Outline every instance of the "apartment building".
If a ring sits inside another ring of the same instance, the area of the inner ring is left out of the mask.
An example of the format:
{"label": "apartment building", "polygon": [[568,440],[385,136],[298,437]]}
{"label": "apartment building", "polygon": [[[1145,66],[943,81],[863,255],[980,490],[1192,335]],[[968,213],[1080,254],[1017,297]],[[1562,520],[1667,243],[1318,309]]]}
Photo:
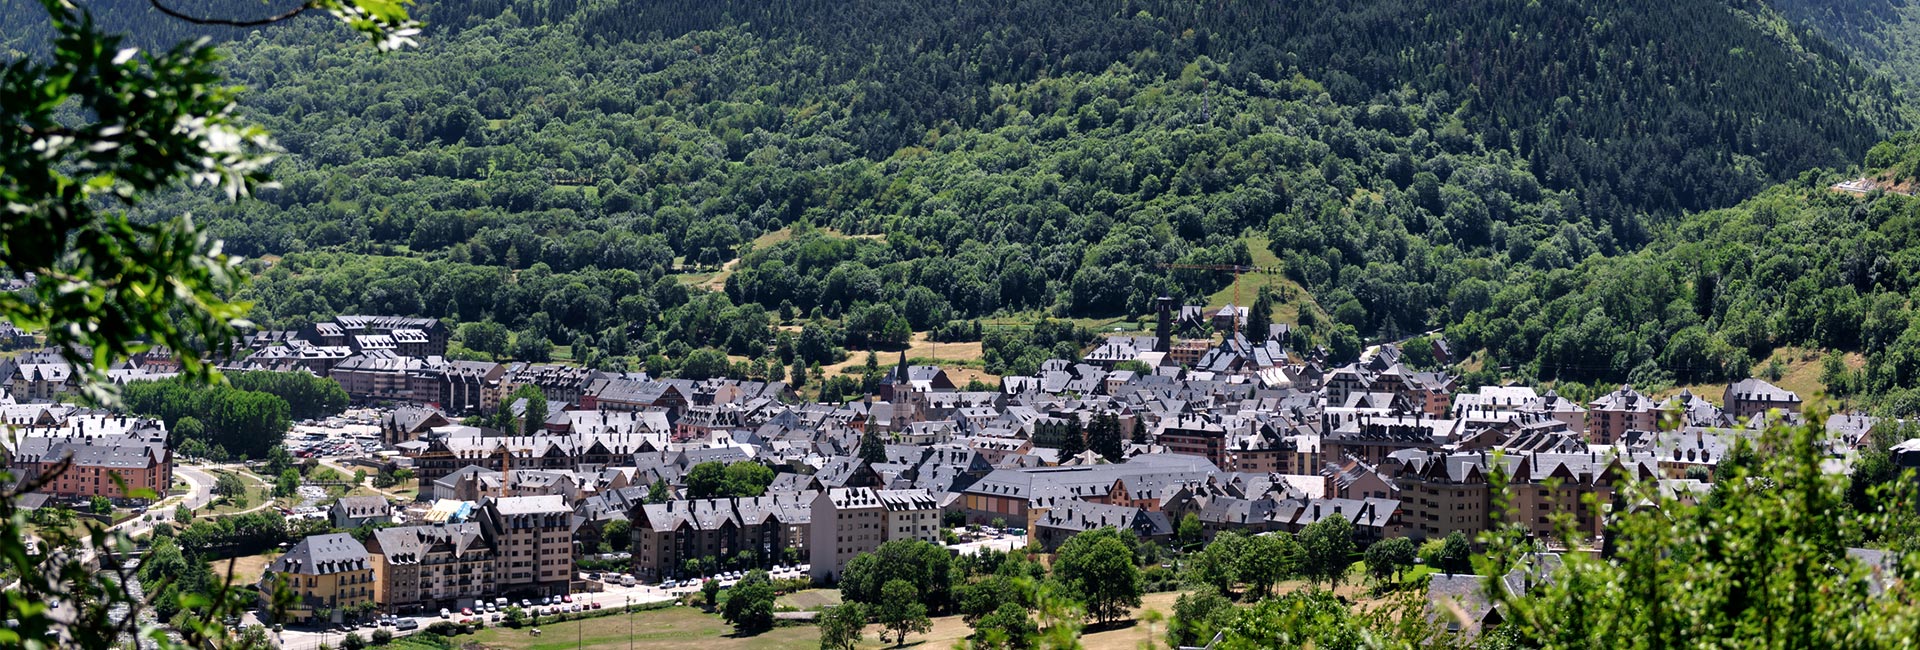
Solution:
{"label": "apartment building", "polygon": [[757,565],[766,566],[783,561],[788,548],[804,554],[809,550],[812,506],[817,490],[753,497],[670,501],[666,503],[640,505],[629,512],[634,573],[645,581],[687,577],[686,566],[689,559],[715,564],[729,564],[738,561],[742,553],[750,553]]}
{"label": "apartment building", "polygon": [[566,593],[573,574],[575,549],[572,537],[576,526],[571,507],[565,497],[555,495],[490,498],[482,503],[478,519],[484,534],[494,541],[496,557],[492,578],[500,594],[552,595]]}
{"label": "apartment building", "polygon": [[847,562],[861,553],[872,552],[885,542],[897,539],[937,540],[939,511],[937,503],[926,490],[876,490],[869,488],[837,488],[818,492],[812,503],[810,543],[811,573],[816,580],[831,582],[839,577]]}
{"label": "apartment building", "polygon": [[1628,430],[1653,430],[1657,428],[1659,413],[1657,405],[1652,399],[1634,390],[1631,385],[1623,385],[1618,389],[1590,403],[1587,415],[1588,443],[1600,445],[1613,445],[1622,440]]}
{"label": "apartment building", "polygon": [[1748,378],[1729,385],[1723,395],[1723,407],[1725,414],[1740,422],[1776,409],[1795,414],[1801,411],[1802,399],[1796,393],[1778,387],[1760,379]]}
{"label": "apartment building", "polygon": [[341,622],[351,612],[375,602],[376,583],[373,565],[365,546],[347,533],[308,536],[267,566],[259,583],[263,606],[268,605],[278,583],[283,582],[296,598],[284,615],[291,621],[304,623]]}
{"label": "apartment building", "polygon": [[884,527],[888,541],[900,539],[914,539],[936,543],[940,542],[940,509],[937,501],[927,490],[917,489],[901,490],[875,490],[885,508]]}
{"label": "apartment building", "polygon": [[389,613],[433,611],[442,608],[460,608],[501,593],[496,587],[494,564],[497,560],[493,545],[477,522],[387,528],[374,531],[368,546],[375,573],[375,599]]}

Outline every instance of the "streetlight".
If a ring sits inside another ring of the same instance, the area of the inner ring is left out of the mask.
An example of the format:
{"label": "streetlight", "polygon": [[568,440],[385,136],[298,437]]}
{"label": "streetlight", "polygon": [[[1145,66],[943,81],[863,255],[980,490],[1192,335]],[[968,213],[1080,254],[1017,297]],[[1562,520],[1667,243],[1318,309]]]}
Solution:
{"label": "streetlight", "polygon": [[629,624],[629,650],[633,650],[634,645],[633,628],[633,610],[631,609],[632,599],[630,592],[626,597],[626,604],[625,611]]}

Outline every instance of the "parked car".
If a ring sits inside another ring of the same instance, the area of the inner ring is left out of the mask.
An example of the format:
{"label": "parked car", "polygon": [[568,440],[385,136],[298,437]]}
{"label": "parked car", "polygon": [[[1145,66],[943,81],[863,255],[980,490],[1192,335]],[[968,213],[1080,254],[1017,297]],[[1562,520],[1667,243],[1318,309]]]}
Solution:
{"label": "parked car", "polygon": [[445,608],[441,608],[439,612],[440,618],[447,619],[451,618],[451,611]]}
{"label": "parked car", "polygon": [[591,609],[597,610],[602,608],[602,604],[598,601],[591,603]]}
{"label": "parked car", "polygon": [[572,603],[573,599],[570,594],[566,594],[561,596],[562,602],[567,603]]}

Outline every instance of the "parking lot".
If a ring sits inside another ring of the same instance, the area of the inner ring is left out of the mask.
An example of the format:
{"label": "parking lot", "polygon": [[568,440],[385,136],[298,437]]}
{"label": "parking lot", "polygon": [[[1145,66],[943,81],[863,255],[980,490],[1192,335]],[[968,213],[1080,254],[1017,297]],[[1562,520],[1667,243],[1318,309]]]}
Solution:
{"label": "parking lot", "polygon": [[340,415],[322,420],[311,420],[295,423],[289,430],[283,443],[289,453],[298,458],[349,458],[372,455],[381,450],[379,421],[387,415],[385,410],[369,408],[355,408],[346,411]]}

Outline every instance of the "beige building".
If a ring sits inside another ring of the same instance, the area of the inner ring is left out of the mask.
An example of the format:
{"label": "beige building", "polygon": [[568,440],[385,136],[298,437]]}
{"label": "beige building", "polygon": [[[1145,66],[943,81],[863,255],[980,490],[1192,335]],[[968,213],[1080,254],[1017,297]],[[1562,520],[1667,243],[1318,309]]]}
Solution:
{"label": "beige building", "polygon": [[927,490],[876,490],[869,488],[840,488],[820,492],[812,504],[811,532],[809,536],[811,574],[817,580],[832,582],[839,577],[847,562],[862,553],[872,552],[885,542],[900,539],[938,540],[940,508]]}
{"label": "beige building", "polygon": [[495,560],[492,580],[498,593],[546,595],[566,593],[573,574],[575,551],[572,536],[575,526],[572,510],[563,496],[550,495],[491,498],[482,503],[479,519],[483,532],[495,542]]}
{"label": "beige building", "polygon": [[928,491],[920,489],[904,490],[875,490],[885,508],[884,527],[888,541],[900,539],[914,539],[935,543],[940,543],[940,510],[937,502]]}
{"label": "beige building", "polygon": [[349,534],[340,533],[307,537],[268,566],[259,583],[263,600],[270,599],[279,581],[283,580],[296,599],[284,615],[292,622],[339,622],[370,608],[375,601],[375,579],[373,566],[366,548]]}

